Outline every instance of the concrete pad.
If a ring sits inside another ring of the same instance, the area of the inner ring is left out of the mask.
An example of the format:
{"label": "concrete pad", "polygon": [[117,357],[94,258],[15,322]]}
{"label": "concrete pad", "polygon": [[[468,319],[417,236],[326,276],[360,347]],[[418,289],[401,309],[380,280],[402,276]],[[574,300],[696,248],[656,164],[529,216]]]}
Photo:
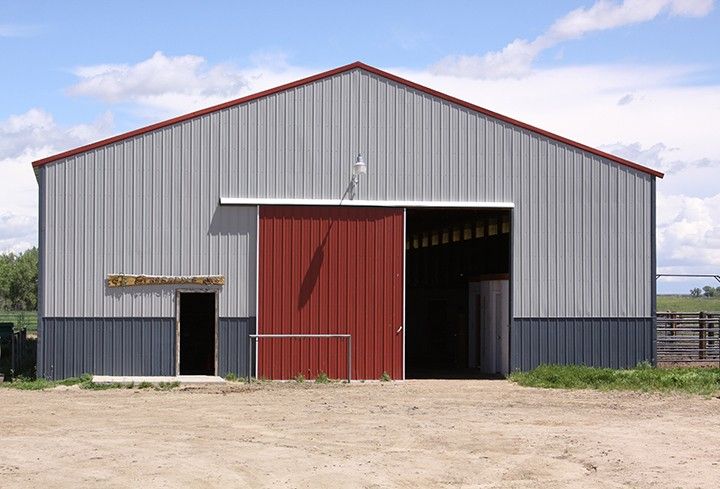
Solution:
{"label": "concrete pad", "polygon": [[133,383],[138,384],[144,382],[148,382],[153,384],[177,382],[181,384],[217,384],[226,383],[225,379],[218,376],[196,375],[164,376],[122,376],[94,375],[92,381],[95,383]]}

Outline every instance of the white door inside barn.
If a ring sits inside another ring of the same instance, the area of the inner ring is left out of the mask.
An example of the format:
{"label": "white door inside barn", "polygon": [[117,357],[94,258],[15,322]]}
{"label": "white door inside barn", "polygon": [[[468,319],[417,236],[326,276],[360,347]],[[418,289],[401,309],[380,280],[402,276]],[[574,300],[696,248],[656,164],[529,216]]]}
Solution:
{"label": "white door inside barn", "polygon": [[469,292],[468,316],[469,322],[469,367],[478,369],[483,373],[487,374],[506,375],[509,371],[509,281],[505,279],[490,279],[469,283]]}

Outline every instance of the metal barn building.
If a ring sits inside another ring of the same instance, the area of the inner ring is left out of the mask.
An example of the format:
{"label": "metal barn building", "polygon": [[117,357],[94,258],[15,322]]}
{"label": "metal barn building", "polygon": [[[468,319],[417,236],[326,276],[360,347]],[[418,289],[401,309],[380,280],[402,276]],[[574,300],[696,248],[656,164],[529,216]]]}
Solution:
{"label": "metal barn building", "polygon": [[494,374],[550,363],[624,367],[655,359],[655,179],[663,174],[446,95],[358,62],[292,83],[33,162],[40,190],[39,375],[57,379],[86,373],[117,375],[239,374],[279,379],[325,372],[335,378],[376,379],[385,371],[394,379],[428,376]]}

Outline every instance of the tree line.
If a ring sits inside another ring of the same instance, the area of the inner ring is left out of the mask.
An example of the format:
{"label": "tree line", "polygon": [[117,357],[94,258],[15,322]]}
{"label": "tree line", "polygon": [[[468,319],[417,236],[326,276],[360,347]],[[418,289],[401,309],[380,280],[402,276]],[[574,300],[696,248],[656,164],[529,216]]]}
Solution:
{"label": "tree line", "polygon": [[37,309],[38,259],[38,249],[34,247],[18,254],[12,253],[0,253],[0,310],[25,310],[29,311]]}
{"label": "tree line", "polygon": [[698,288],[694,288],[690,290],[690,295],[693,297],[702,297],[700,296],[709,297],[720,297],[720,287],[714,287],[709,285],[705,285],[702,289]]}

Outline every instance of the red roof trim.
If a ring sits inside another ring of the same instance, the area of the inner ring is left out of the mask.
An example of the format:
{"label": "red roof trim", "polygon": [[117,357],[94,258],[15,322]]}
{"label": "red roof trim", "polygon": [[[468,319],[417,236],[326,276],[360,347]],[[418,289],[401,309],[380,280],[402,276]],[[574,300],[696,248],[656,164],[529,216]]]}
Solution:
{"label": "red roof trim", "polygon": [[473,104],[378,69],[358,61],[327,71],[267,90],[183,115],[134,130],[54,155],[33,162],[32,166],[36,168],[55,161],[72,156],[168,126],[277,93],[304,85],[348,71],[355,69],[361,69],[422,92],[511,124],[612,161],[624,166],[661,178],[665,175],[655,170],[563,137],[498,113]]}

